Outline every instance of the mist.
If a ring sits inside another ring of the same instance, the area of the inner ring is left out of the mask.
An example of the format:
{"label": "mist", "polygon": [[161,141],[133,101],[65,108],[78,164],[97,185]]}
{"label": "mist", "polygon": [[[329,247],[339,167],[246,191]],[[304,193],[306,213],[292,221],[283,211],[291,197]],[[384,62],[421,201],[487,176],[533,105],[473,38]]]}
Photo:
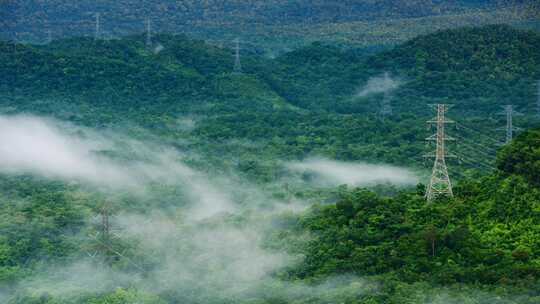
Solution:
{"label": "mist", "polygon": [[[114,202],[117,198],[107,195],[115,190],[127,191],[134,202],[146,205],[147,213],[128,209],[111,216],[111,229],[115,231],[115,241],[129,241],[141,255],[124,263],[137,265],[137,269],[147,269],[144,281],[140,277],[106,267],[97,260],[79,257],[64,265],[53,265],[40,269],[39,274],[21,282],[17,288],[18,292],[34,295],[45,294],[60,298],[68,298],[79,294],[108,292],[119,286],[136,286],[140,289],[159,293],[173,290],[212,289],[215,298],[227,296],[238,297],[268,280],[274,272],[293,263],[296,258],[286,253],[263,248],[264,237],[273,226],[273,217],[281,212],[299,212],[307,207],[298,202],[288,203],[274,199],[255,185],[240,180],[233,174],[209,176],[184,164],[182,152],[156,143],[137,140],[109,131],[99,132],[54,120],[35,116],[0,116],[0,172],[7,174],[30,174],[51,179],[77,183],[102,191]],[[165,194],[159,190],[145,190],[155,184],[173,189],[177,195],[170,197],[166,211],[151,204]],[[93,228],[91,222],[74,240],[84,247],[95,242],[89,235]],[[242,217],[241,224],[228,221],[235,217]],[[257,210],[251,215],[244,214],[250,210]],[[174,200],[188,200],[180,204]]]}
{"label": "mist", "polygon": [[[154,206],[152,202],[163,196],[163,192],[137,191],[134,199],[145,206],[146,211],[124,210],[112,215],[110,220],[115,242],[129,244],[120,267],[109,267],[98,258],[92,259],[85,256],[72,256],[62,265],[43,265],[35,270],[35,274],[19,282],[14,291],[0,292],[0,301],[6,301],[20,295],[51,296],[55,299],[70,299],[84,295],[105,294],[119,288],[131,287],[154,294],[173,294],[179,301],[204,303],[216,299],[244,300],[266,298],[278,298],[288,301],[315,299],[331,302],[338,296],[347,295],[353,296],[377,294],[380,285],[376,280],[349,275],[328,278],[311,284],[281,280],[277,274],[303,261],[303,256],[282,248],[270,248],[266,243],[268,236],[291,227],[278,227],[275,220],[284,214],[303,212],[309,205],[294,198],[283,201],[275,198],[260,186],[243,180],[231,172],[224,175],[211,175],[193,169],[183,163],[183,154],[174,149],[151,142],[137,140],[107,131],[101,133],[53,120],[30,116],[0,116],[0,139],[4,145],[0,146],[0,172],[7,174],[27,173],[70,182],[74,180],[102,188],[107,184],[115,189],[134,190],[156,184],[178,188],[181,194],[175,193],[166,209]],[[399,185],[414,185],[419,180],[412,171],[400,167],[362,163],[342,162],[321,158],[313,158],[303,161],[285,163],[294,176],[309,176],[308,181],[316,185],[336,185],[367,186],[383,183]],[[455,295],[437,294],[428,299],[420,294],[418,303],[453,303]],[[86,233],[92,229],[90,224],[74,239],[83,247],[93,243]],[[305,232],[294,234],[295,241],[305,244],[316,237]],[[175,204],[175,200],[187,199],[187,205]],[[126,270],[126,265],[137,265],[136,270]]]}
{"label": "mist", "polygon": [[56,121],[30,116],[0,116],[0,171],[17,174],[33,174],[45,177],[62,179],[67,181],[80,180],[96,184],[128,184],[133,182],[130,176],[115,164],[100,156],[95,152],[104,149],[111,144],[103,140],[97,141],[83,138],[67,133],[66,130],[76,130],[66,124],[62,125]]}
{"label": "mist", "polygon": [[401,86],[403,82],[398,79],[394,79],[390,77],[389,73],[384,73],[383,75],[375,77],[371,77],[368,81],[363,87],[358,90],[357,97],[365,97],[373,94],[386,93],[391,92],[395,90]]}
{"label": "mist", "polygon": [[321,158],[313,158],[298,162],[291,162],[286,165],[290,171],[302,174],[307,177],[308,181],[317,185],[326,186],[348,185],[353,186],[370,186],[388,183],[400,186],[414,185],[418,183],[419,179],[411,170],[404,168],[387,165],[378,165],[363,163],[342,162]]}

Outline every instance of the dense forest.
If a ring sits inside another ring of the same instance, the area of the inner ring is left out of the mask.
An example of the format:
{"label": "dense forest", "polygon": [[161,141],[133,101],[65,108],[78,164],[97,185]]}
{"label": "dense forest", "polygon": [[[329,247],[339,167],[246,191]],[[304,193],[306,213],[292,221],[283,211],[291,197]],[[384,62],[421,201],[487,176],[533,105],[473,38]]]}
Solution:
{"label": "dense forest", "polygon": [[[540,303],[540,181],[537,173],[540,161],[540,129],[536,103],[540,76],[540,33],[499,24],[477,28],[465,27],[422,35],[394,47],[372,48],[317,42],[270,59],[254,49],[241,49],[241,71],[233,72],[235,50],[184,35],[158,34],[149,46],[141,34],[110,40],[76,37],[43,44],[0,43],[0,139],[6,144],[0,147],[0,302],[11,304],[310,303],[491,303]],[[448,114],[456,123],[447,132],[457,141],[448,148],[459,157],[449,165],[455,196],[426,203],[425,186],[432,162],[421,157],[435,149],[424,142],[434,131],[425,127],[435,114],[429,104],[453,104]],[[512,123],[524,129],[512,142],[502,146],[507,116],[498,116],[502,105],[513,104],[521,114]],[[391,102],[392,113],[381,113],[382,102]]]}
{"label": "dense forest", "polygon": [[379,1],[294,0],[250,1],[227,0],[185,1],[172,1],[164,3],[158,0],[134,1],[130,0],[112,1],[64,1],[7,0],[0,2],[0,37],[12,40],[44,44],[50,38],[54,39],[81,36],[93,36],[96,24],[95,14],[100,14],[101,37],[107,39],[144,32],[147,17],[151,22],[153,31],[163,33],[184,33],[216,43],[229,43],[237,36],[246,42],[245,48],[263,51],[271,56],[320,40],[371,47],[392,46],[422,34],[430,33],[436,30],[454,28],[462,26],[477,26],[502,23],[528,28],[539,28],[538,18],[540,10],[537,1],[531,0],[512,1],[508,0],[489,1],[485,0],[433,1],[420,0],[408,1],[385,0]]}

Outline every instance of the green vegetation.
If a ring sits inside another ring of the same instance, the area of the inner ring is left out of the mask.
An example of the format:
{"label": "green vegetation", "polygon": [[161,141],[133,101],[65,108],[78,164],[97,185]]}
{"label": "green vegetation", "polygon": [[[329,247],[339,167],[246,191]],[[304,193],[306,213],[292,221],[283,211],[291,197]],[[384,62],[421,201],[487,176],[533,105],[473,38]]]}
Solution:
{"label": "green vegetation", "polygon": [[90,1],[76,2],[61,0],[42,2],[32,0],[8,1],[0,2],[0,13],[5,25],[0,31],[0,38],[39,43],[47,42],[49,29],[53,37],[93,36],[94,32],[95,13],[101,13],[102,36],[108,38],[143,33],[145,19],[150,18],[154,32],[185,33],[205,40],[228,44],[238,36],[246,42],[245,47],[272,55],[280,54],[316,41],[322,41],[373,48],[393,46],[418,36],[439,30],[467,26],[480,26],[494,24],[507,24],[524,28],[539,28],[538,15],[539,10],[537,1],[452,1],[401,1],[397,0],[373,1],[329,0],[323,1],[301,0],[288,1],[278,0],[256,0],[248,2],[235,0],[182,1],[164,4],[156,0],[138,1],[127,0],[97,3]]}
{"label": "green vegetation", "polygon": [[[270,60],[255,52],[243,53],[244,74],[232,74],[232,51],[183,36],[156,35],[154,48],[145,47],[142,35],[102,42],[80,37],[38,46],[0,42],[0,95],[2,116],[28,114],[51,117],[71,124],[64,131],[80,140],[95,140],[93,133],[122,135],[101,140],[97,150],[86,151],[106,168],[133,175],[135,186],[113,188],[46,174],[42,177],[5,171],[0,178],[0,303],[28,304],[297,303],[445,303],[539,303],[540,291],[540,131],[533,110],[536,79],[540,78],[540,34],[502,26],[490,26],[437,32],[413,39],[390,50],[370,50],[316,43]],[[420,159],[427,150],[422,141],[432,132],[425,129],[425,121],[431,118],[427,105],[439,102],[456,104],[449,114],[460,123],[448,132],[463,141],[450,149],[464,158],[463,163],[450,164],[457,197],[426,204],[422,183],[415,188],[384,185],[367,188],[317,186],[310,171],[292,175],[287,164],[311,157],[406,166],[421,175],[427,172]],[[527,115],[516,119],[516,124],[529,129],[500,151],[492,129],[503,123],[492,118],[500,105],[512,102]],[[376,113],[385,92],[369,85],[381,82],[387,72],[392,86],[389,95],[398,114],[383,120]],[[105,239],[101,219],[105,209],[111,215],[111,236]],[[198,209],[195,202],[207,199],[216,204]],[[227,204],[234,205],[204,217],[199,215]],[[140,142],[151,148],[141,149]]]}

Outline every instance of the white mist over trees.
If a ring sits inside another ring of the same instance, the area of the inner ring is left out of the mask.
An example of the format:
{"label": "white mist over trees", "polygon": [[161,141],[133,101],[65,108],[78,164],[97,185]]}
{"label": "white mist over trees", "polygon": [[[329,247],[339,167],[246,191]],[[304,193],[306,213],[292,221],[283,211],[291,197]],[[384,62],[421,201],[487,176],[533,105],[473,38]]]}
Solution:
{"label": "white mist over trees", "polygon": [[358,91],[357,96],[360,97],[365,97],[372,94],[384,93],[391,92],[395,90],[400,87],[404,83],[401,80],[390,77],[389,73],[384,73],[382,76],[372,77],[368,80],[366,84]]}
{"label": "white mist over trees", "polygon": [[286,164],[290,170],[301,173],[312,174],[310,181],[316,184],[329,186],[346,185],[358,187],[359,186],[371,186],[383,183],[388,183],[402,186],[413,185],[419,182],[419,179],[414,172],[404,168],[386,165],[376,165],[364,163],[343,162],[320,158],[313,158],[300,162],[293,162]]}

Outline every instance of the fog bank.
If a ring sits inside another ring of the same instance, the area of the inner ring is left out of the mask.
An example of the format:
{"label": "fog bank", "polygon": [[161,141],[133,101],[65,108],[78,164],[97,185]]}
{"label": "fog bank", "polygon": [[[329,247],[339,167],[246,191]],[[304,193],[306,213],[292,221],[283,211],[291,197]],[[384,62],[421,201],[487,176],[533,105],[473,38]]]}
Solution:
{"label": "fog bank", "polygon": [[393,91],[400,87],[402,85],[402,81],[398,79],[394,79],[390,77],[389,73],[386,73],[383,75],[375,77],[371,77],[368,81],[363,87],[358,90],[357,97],[365,97],[372,94],[385,93]]}
{"label": "fog bank", "polygon": [[388,165],[378,165],[363,163],[343,162],[320,158],[312,158],[301,162],[291,162],[287,164],[287,168],[293,172],[301,173],[308,181],[319,185],[330,186],[342,185],[359,186],[370,186],[383,183],[388,183],[401,186],[414,185],[418,183],[419,179],[413,172],[407,169]]}

